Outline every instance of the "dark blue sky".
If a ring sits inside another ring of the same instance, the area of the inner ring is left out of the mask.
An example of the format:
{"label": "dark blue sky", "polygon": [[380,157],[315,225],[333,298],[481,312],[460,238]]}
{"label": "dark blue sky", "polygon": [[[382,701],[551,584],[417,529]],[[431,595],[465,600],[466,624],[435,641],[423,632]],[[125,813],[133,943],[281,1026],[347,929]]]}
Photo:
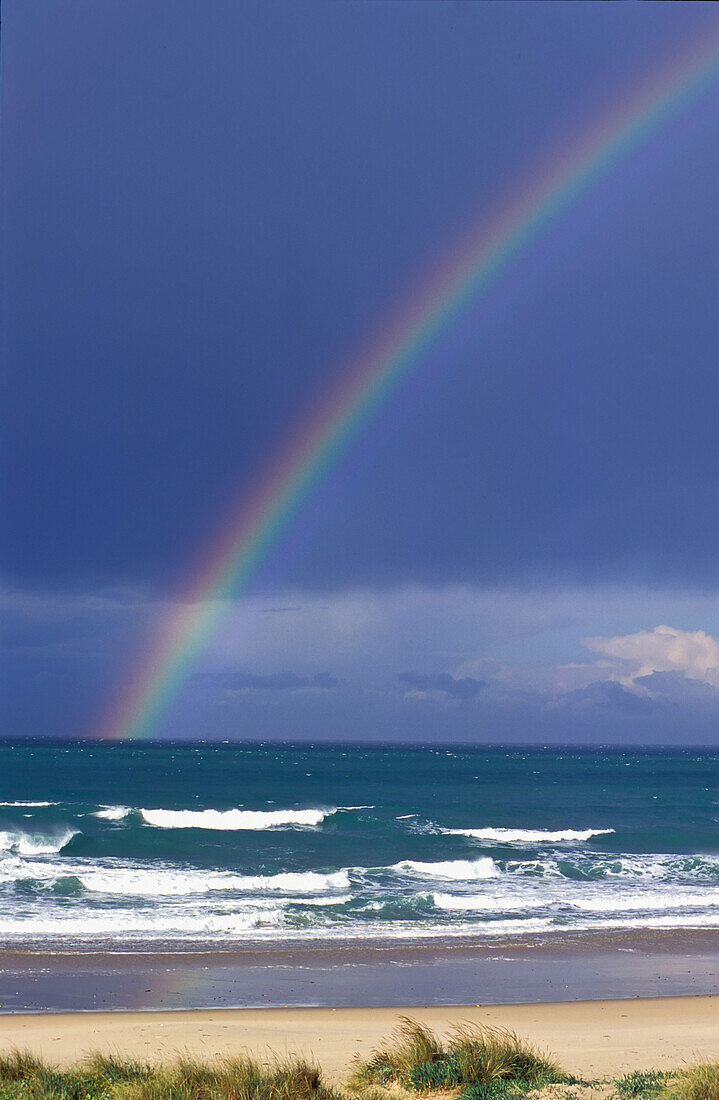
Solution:
{"label": "dark blue sky", "polygon": [[[688,47],[719,31],[716,8],[706,4],[195,2],[180,0],[4,0],[2,30],[4,473],[1,573],[12,603],[9,663],[12,729],[38,733],[54,715],[66,733],[101,701],[165,597],[208,543],[222,517],[367,335],[521,179]],[[255,588],[259,593],[382,593],[411,585],[425,593],[463,584],[474,592],[602,588],[666,593],[666,599],[627,618],[617,595],[615,618],[571,614],[572,641],[550,642],[551,660],[575,659],[582,636],[654,630],[689,591],[713,593],[719,581],[718,282],[719,80],[596,182],[462,318],[343,457],[265,564]],[[364,681],[360,660],[342,670],[329,667],[332,645],[306,668],[300,634],[281,628],[286,651],[238,656],[249,694],[260,692],[258,676],[296,676],[323,699],[338,688],[311,687],[315,675]],[[456,675],[471,658],[505,659],[491,644],[402,653],[386,639],[390,678]],[[124,594],[90,623],[86,606],[108,590]],[[474,706],[482,692],[460,687],[431,696]],[[683,631],[719,629],[684,605]],[[59,676],[58,685],[37,701],[37,676]],[[57,645],[77,663],[58,672]],[[342,715],[361,713],[347,695]],[[421,628],[434,637],[433,611]]]}

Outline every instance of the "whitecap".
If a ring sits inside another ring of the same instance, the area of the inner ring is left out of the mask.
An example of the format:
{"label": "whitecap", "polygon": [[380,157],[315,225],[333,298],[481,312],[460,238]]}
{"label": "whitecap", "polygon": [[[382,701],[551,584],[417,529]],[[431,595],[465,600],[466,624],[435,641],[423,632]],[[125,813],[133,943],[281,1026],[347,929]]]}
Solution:
{"label": "whitecap", "polygon": [[0,807],[42,808],[44,808],[60,804],[56,802],[46,801],[21,801],[0,801]]}
{"label": "whitecap", "polygon": [[117,821],[122,820],[132,812],[131,808],[123,806],[106,806],[101,809],[93,813],[94,817],[111,821]]}
{"label": "whitecap", "polygon": [[615,829],[593,829],[575,830],[571,829],[552,831],[531,829],[525,830],[499,827],[498,828],[459,829],[455,828],[449,829],[443,827],[442,832],[449,835],[460,835],[479,840],[494,841],[505,843],[551,843],[571,841],[585,841],[595,836],[613,833]]}

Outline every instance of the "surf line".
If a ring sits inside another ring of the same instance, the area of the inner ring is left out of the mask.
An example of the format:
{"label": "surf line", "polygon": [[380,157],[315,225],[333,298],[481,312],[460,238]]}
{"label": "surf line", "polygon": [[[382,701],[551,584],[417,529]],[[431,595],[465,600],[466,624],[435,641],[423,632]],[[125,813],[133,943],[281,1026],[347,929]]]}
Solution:
{"label": "surf line", "polygon": [[134,739],[148,736],[178,691],[225,610],[227,599],[244,591],[260,564],[313,490],[364,425],[388,399],[444,330],[557,218],[596,181],[613,169],[642,139],[678,113],[713,82],[719,73],[719,34],[714,33],[623,98],[619,106],[591,125],[570,149],[534,173],[512,201],[486,223],[468,231],[459,255],[433,273],[424,286],[368,346],[362,348],[314,407],[310,417],[296,427],[249,494],[234,506],[138,659],[93,736],[105,739]]}

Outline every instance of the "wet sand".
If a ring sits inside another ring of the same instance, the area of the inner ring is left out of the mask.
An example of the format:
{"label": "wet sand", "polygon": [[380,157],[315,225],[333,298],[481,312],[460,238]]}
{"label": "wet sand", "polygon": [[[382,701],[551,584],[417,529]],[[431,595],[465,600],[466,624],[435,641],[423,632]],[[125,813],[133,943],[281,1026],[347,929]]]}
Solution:
{"label": "wet sand", "polygon": [[286,945],[281,951],[249,947],[245,950],[192,952],[0,951],[0,1012],[71,1012],[75,1011],[309,1007],[433,1006],[600,1000],[719,994],[719,933],[716,929],[680,933],[576,936],[544,943],[520,940],[478,944],[339,946]]}
{"label": "wet sand", "polygon": [[[247,1051],[264,1058],[271,1051],[280,1054],[301,1054],[315,1058],[330,1079],[339,1083],[346,1077],[355,1053],[366,1054],[390,1032],[403,1010],[399,1008],[308,1008],[300,1009],[256,1009],[50,1014],[19,1014],[0,1016],[0,1048],[26,1048],[60,1065],[73,1062],[94,1049],[147,1059],[169,1059],[181,1053],[210,1058]],[[635,1069],[668,1068],[698,1056],[719,1059],[719,997],[692,997],[489,1006],[406,1008],[407,1012],[440,1032],[460,1020],[510,1027],[558,1056],[569,1071],[587,1077],[615,1075]]]}

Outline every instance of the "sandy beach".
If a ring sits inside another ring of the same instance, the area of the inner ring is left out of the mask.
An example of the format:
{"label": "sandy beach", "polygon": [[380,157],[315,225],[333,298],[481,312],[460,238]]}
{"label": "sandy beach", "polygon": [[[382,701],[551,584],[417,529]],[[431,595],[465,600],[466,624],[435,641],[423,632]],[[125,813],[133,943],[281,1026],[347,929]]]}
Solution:
{"label": "sandy beach", "polygon": [[[148,1059],[169,1059],[181,1053],[210,1058],[246,1051],[262,1057],[271,1052],[314,1056],[330,1079],[340,1083],[347,1075],[355,1053],[367,1053],[391,1031],[402,1012],[402,1008],[318,1009],[259,1009],[9,1015],[0,1017],[0,1049],[25,1048],[55,1063],[68,1065],[94,1049]],[[719,1058],[719,997],[690,997],[492,1006],[412,1008],[406,1012],[440,1032],[462,1020],[511,1028],[544,1048],[554,1052],[570,1072],[587,1077],[604,1077],[642,1068],[670,1068],[697,1057]]]}

